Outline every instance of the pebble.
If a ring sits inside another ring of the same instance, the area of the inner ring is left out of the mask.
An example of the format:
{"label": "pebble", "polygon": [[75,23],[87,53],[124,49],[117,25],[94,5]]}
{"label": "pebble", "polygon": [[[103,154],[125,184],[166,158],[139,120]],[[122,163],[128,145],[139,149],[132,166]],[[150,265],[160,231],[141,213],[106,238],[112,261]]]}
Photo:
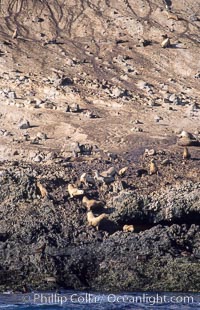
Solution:
{"label": "pebble", "polygon": [[89,118],[98,118],[98,116],[92,111],[88,110],[87,109],[84,113],[85,116]]}
{"label": "pebble", "polygon": [[30,143],[33,144],[39,144],[39,140],[36,136],[36,138],[33,138]]}
{"label": "pebble", "polygon": [[184,137],[179,139],[178,138],[177,144],[181,146],[191,146],[192,144],[192,140],[190,138]]}
{"label": "pebble", "polygon": [[19,108],[23,108],[24,107],[24,103],[16,103],[16,107]]}
{"label": "pebble", "polygon": [[193,14],[189,16],[189,20],[192,22],[194,22],[199,21],[198,17],[196,16],[198,15]]}
{"label": "pebble", "polygon": [[166,159],[162,161],[161,164],[161,165],[166,166],[171,164],[171,161],[168,159]]}
{"label": "pebble", "polygon": [[71,152],[73,152],[74,156],[75,156],[79,155],[77,154],[81,152],[79,145],[79,143],[77,142],[72,142],[70,148]]}
{"label": "pebble", "polygon": [[35,162],[41,162],[43,160],[43,156],[42,156],[39,154],[37,155],[33,158],[34,163]]}
{"label": "pebble", "polygon": [[0,136],[5,136],[6,130],[2,129],[0,129]]}
{"label": "pebble", "polygon": [[80,105],[75,103],[70,105],[69,104],[67,105],[66,112],[70,112],[77,113],[81,111],[80,107],[78,106]]}
{"label": "pebble", "polygon": [[54,152],[49,152],[45,157],[46,162],[48,160],[50,160],[55,159],[57,156],[58,155]]}
{"label": "pebble", "polygon": [[162,120],[164,119],[160,116],[156,115],[154,118],[155,122],[160,122],[158,121]]}
{"label": "pebble", "polygon": [[14,91],[10,91],[9,93],[8,91],[7,97],[10,99],[16,99],[16,93]]}
{"label": "pebble", "polygon": [[143,132],[143,129],[139,127],[134,127],[130,130],[132,131],[137,132]]}
{"label": "pebble", "polygon": [[24,119],[26,120],[21,120],[19,124],[19,129],[26,129],[30,128],[30,124],[28,120]]}
{"label": "pebble", "polygon": [[47,138],[47,137],[46,133],[40,132],[37,133],[37,138],[41,140],[46,140]]}
{"label": "pebble", "polygon": [[143,124],[141,121],[137,120],[135,120],[135,124]]}
{"label": "pebble", "polygon": [[152,107],[156,106],[155,100],[154,99],[150,99],[147,103],[148,106]]}
{"label": "pebble", "polygon": [[43,106],[44,108],[49,109],[54,109],[54,111],[57,107],[53,104],[55,103],[49,102],[45,102]]}
{"label": "pebble", "polygon": [[123,93],[123,92],[120,88],[116,87],[112,89],[111,92],[111,96],[116,98],[120,97]]}
{"label": "pebble", "polygon": [[144,155],[151,156],[157,155],[156,154],[156,153],[155,149],[145,149]]}
{"label": "pebble", "polygon": [[16,149],[13,153],[13,156],[19,155],[19,153]]}
{"label": "pebble", "polygon": [[24,139],[25,141],[29,141],[30,139],[30,135],[28,134],[24,134]]}

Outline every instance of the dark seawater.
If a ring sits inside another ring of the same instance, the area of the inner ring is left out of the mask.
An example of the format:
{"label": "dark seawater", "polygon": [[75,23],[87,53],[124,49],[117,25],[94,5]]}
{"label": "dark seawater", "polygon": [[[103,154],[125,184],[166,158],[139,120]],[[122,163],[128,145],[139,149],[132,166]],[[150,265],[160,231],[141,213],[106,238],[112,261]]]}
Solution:
{"label": "dark seawater", "polygon": [[63,291],[59,293],[55,292],[33,292],[29,294],[16,294],[12,293],[0,294],[0,309],[11,310],[25,309],[36,310],[42,309],[47,310],[58,310],[62,309],[73,310],[84,310],[91,309],[98,310],[129,309],[143,310],[148,309],[170,310],[181,309],[185,310],[196,309],[200,309],[200,294],[180,293],[153,293],[149,292],[141,293],[140,292],[134,293],[120,293],[116,294],[92,293],[69,291]]}

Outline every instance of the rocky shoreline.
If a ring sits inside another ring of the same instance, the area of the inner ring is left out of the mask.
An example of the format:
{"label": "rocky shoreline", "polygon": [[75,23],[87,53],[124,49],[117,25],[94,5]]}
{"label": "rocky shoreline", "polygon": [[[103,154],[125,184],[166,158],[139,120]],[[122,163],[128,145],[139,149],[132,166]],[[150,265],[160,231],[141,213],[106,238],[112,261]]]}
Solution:
{"label": "rocky shoreline", "polygon": [[[181,174],[192,168],[193,161],[188,161],[183,167],[183,172],[179,166],[179,175],[175,176],[176,182],[170,183],[167,171],[163,171],[161,175],[145,175],[139,176],[130,163],[119,156],[115,160],[97,159],[88,164],[84,157],[77,158],[54,160],[51,165],[33,164],[22,162],[1,162],[0,240],[0,290],[24,291],[34,289],[42,290],[63,288],[68,289],[107,291],[151,291],[155,290],[164,291],[199,291],[200,287],[199,275],[200,271],[200,229],[199,225],[200,213],[199,205],[200,199],[199,191],[200,183],[191,179],[181,180]],[[107,186],[87,186],[79,183],[79,177],[83,171],[91,171],[95,168],[101,170],[113,166],[117,168],[128,163],[129,168],[124,176],[117,178],[117,182],[123,184],[124,189],[117,189],[111,184]],[[109,216],[101,222],[98,230],[94,227],[88,226],[86,215],[87,210],[82,203],[82,197],[70,198],[66,187],[72,180],[82,189],[88,197],[99,198],[105,202],[105,208],[95,211],[96,216],[104,212]],[[125,233],[121,230],[125,224],[134,225],[134,232]],[[43,197],[37,185],[38,179],[49,194]],[[161,185],[165,180],[165,188]]]}
{"label": "rocky shoreline", "polygon": [[[50,1],[8,0],[0,2],[1,23],[0,28],[0,254],[0,291],[19,291],[65,289],[111,291],[200,291],[200,285],[200,189],[199,167],[200,125],[199,82],[200,78],[199,63],[199,36],[200,18],[198,1],[159,1],[112,1],[54,0]],[[86,199],[98,200],[98,208],[89,210]],[[80,195],[69,194],[74,185]],[[84,174],[89,177],[84,180]]]}

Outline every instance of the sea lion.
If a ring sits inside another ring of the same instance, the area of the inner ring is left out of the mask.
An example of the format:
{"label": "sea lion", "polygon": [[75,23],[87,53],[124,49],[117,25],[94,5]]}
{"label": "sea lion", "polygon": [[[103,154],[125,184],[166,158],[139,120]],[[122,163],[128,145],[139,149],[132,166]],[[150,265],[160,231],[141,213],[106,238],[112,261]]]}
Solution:
{"label": "sea lion", "polygon": [[161,43],[161,47],[164,48],[170,47],[170,40],[168,37],[164,39]]}
{"label": "sea lion", "polygon": [[187,147],[184,147],[183,154],[183,159],[190,159],[191,157],[191,153],[190,155],[189,151]]}
{"label": "sea lion", "polygon": [[46,278],[45,276],[45,281],[48,283],[56,283],[56,278],[52,276],[47,276]]}
{"label": "sea lion", "polygon": [[127,183],[123,182],[125,181],[119,180],[115,180],[117,181],[113,182],[111,186],[112,186],[112,192],[115,193],[120,193],[118,192],[125,190],[123,189],[127,188]]}
{"label": "sea lion", "polygon": [[156,155],[156,150],[154,149],[146,149],[145,148],[144,157],[147,156],[152,156]]}
{"label": "sea lion", "polygon": [[158,173],[158,169],[154,159],[152,159],[150,163],[150,175],[157,174]]}
{"label": "sea lion", "polygon": [[99,173],[96,169],[94,172],[94,178],[98,183],[103,184],[109,184],[115,181],[115,178],[113,176],[109,176],[105,177],[100,174]]}
{"label": "sea lion", "polygon": [[77,188],[76,186],[72,184],[68,184],[68,191],[71,198],[78,196],[80,196],[84,195],[84,191]]}
{"label": "sea lion", "polygon": [[98,171],[96,169],[94,172],[94,178],[98,183],[103,184],[104,182],[104,177],[100,175]]}
{"label": "sea lion", "polygon": [[83,173],[80,178],[80,182],[86,185],[87,186],[90,184],[95,185],[95,181],[93,177],[86,173]]}
{"label": "sea lion", "polygon": [[18,29],[15,29],[12,35],[12,39],[16,39],[18,37],[17,30]]}
{"label": "sea lion", "polygon": [[104,213],[96,217],[94,215],[92,211],[88,211],[87,214],[87,218],[89,226],[92,226],[97,228],[97,230],[98,230],[100,222],[103,220],[101,219],[107,218],[107,214]]}
{"label": "sea lion", "polygon": [[83,205],[86,206],[87,210],[90,211],[90,210],[96,208],[105,206],[103,205],[105,204],[101,201],[96,200],[92,199],[88,199],[85,195],[82,200]]}
{"label": "sea lion", "polygon": [[102,172],[100,175],[106,178],[107,177],[114,177],[116,173],[116,169],[113,167],[111,167],[107,170]]}
{"label": "sea lion", "polygon": [[119,176],[123,177],[126,173],[128,169],[128,167],[123,167],[125,168],[120,169],[118,173],[119,175]]}
{"label": "sea lion", "polygon": [[123,232],[133,232],[134,230],[134,226],[132,225],[124,225],[123,228]]}
{"label": "sea lion", "polygon": [[39,254],[43,253],[44,249],[45,251],[46,244],[45,243],[36,248],[34,252],[35,254]]}
{"label": "sea lion", "polygon": [[36,185],[39,190],[42,197],[43,198],[47,196],[48,194],[48,193],[45,187],[38,181],[37,181]]}
{"label": "sea lion", "polygon": [[178,16],[170,11],[166,11],[167,16],[168,20],[171,19],[178,21],[179,20]]}

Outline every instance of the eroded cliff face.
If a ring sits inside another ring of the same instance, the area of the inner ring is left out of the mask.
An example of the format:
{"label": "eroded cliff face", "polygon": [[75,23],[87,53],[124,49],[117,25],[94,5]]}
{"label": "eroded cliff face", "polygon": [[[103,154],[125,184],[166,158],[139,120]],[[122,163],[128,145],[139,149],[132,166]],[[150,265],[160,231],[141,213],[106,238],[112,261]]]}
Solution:
{"label": "eroded cliff face", "polygon": [[[199,42],[200,14],[198,2],[190,1],[84,1],[19,1],[1,0],[0,44],[0,116],[1,120],[0,135],[0,158],[1,162],[0,181],[0,290],[45,289],[59,287],[80,289],[111,290],[183,290],[200,291],[200,263],[199,156],[200,126],[199,86],[200,72]],[[85,208],[81,198],[70,199],[67,189],[68,183],[75,183],[87,197],[104,200],[105,208],[95,211],[95,217],[105,211],[109,219],[102,221],[98,231],[88,225]],[[116,175],[114,180],[108,185],[96,182],[92,185],[80,184],[80,177],[85,171],[93,177],[97,169],[99,173],[113,166],[119,172],[121,168],[129,167],[123,176]],[[151,159],[155,160],[158,172],[150,176],[149,170]],[[134,225],[134,233],[125,233],[121,230],[125,224]],[[183,159],[183,145],[189,146],[190,159]],[[162,48],[163,35],[170,37],[170,47]],[[193,134],[181,140],[181,130],[189,131]],[[48,194],[43,196],[39,187],[40,182]]]}

